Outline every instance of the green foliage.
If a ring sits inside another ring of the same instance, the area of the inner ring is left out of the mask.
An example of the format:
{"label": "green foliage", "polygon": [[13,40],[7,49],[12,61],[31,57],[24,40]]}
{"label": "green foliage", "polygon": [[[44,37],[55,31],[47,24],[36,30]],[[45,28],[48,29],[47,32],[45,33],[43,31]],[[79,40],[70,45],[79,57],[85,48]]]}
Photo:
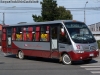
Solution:
{"label": "green foliage", "polygon": [[71,20],[72,18],[72,16],[70,10],[65,10],[67,9],[62,6],[60,6],[56,9],[58,9],[58,14],[59,14],[57,18],[58,19],[62,19]]}
{"label": "green foliage", "polygon": [[55,0],[42,0],[44,1],[39,3],[43,6],[42,7],[41,16],[33,15],[32,16],[34,21],[38,22],[43,21],[47,21],[60,20],[68,20],[72,19],[72,16],[70,11],[69,10],[65,10],[67,9],[61,6],[57,7],[57,4]]}

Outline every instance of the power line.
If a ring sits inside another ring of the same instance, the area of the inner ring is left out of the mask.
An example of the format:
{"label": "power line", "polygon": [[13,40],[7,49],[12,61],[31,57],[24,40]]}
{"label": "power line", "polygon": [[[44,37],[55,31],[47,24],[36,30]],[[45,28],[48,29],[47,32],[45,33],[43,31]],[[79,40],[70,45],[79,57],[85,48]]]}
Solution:
{"label": "power line", "polygon": [[[15,8],[9,7],[0,7],[0,10],[41,10],[41,8],[37,7],[13,7]],[[100,10],[100,7],[89,7],[85,8],[86,9],[85,10],[96,10]],[[68,10],[84,10],[83,8],[65,8]]]}

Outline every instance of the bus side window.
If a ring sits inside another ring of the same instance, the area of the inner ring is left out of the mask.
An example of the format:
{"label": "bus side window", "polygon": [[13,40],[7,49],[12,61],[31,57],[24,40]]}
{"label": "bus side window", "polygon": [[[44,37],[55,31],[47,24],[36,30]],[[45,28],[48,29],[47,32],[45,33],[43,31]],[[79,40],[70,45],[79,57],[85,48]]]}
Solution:
{"label": "bus side window", "polygon": [[13,28],[12,36],[12,40],[16,40],[16,28]]}
{"label": "bus side window", "polygon": [[32,35],[33,27],[24,27],[23,30],[23,41],[32,41]]}
{"label": "bus side window", "polygon": [[49,26],[41,26],[41,32],[40,37],[40,41],[49,41]]}
{"label": "bus side window", "polygon": [[23,41],[26,41],[26,27],[21,28],[23,29]]}
{"label": "bus side window", "polygon": [[36,28],[35,39],[35,41],[39,41],[40,37],[40,27],[38,25]]}
{"label": "bus side window", "polygon": [[35,27],[36,29],[35,25],[33,28],[32,35],[32,40],[35,41],[35,36],[36,32],[34,31],[36,31]]}
{"label": "bus side window", "polygon": [[59,32],[60,30],[59,34],[60,32],[59,37],[59,42],[61,43],[65,43],[70,44],[71,43],[68,35],[67,32],[64,27],[60,26],[60,28]]}
{"label": "bus side window", "polygon": [[30,41],[32,41],[32,35],[33,27],[29,27],[28,30],[29,34],[28,35]]}
{"label": "bus side window", "polygon": [[50,26],[47,26],[47,32],[46,30],[47,36],[47,41],[49,41],[50,37],[49,39],[50,33],[49,34],[50,30]]}
{"label": "bus side window", "polygon": [[52,35],[52,39],[57,39],[57,26],[52,26],[51,29]]}
{"label": "bus side window", "polygon": [[21,41],[22,39],[22,28],[21,27],[17,27],[16,30],[16,39],[17,41]]}

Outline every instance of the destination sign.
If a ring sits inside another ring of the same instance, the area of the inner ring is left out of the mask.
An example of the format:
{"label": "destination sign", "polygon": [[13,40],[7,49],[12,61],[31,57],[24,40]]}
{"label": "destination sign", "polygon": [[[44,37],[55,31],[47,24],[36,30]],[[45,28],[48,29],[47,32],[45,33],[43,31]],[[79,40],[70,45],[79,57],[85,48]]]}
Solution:
{"label": "destination sign", "polygon": [[82,23],[68,23],[70,24],[67,23],[65,24],[67,28],[81,28],[86,27],[86,25]]}

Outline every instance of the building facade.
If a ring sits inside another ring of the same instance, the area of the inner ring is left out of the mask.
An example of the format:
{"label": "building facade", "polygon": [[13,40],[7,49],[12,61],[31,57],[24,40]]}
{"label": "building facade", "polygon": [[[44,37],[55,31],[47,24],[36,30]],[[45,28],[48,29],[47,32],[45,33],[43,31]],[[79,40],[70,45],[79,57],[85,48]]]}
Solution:
{"label": "building facade", "polygon": [[96,40],[100,40],[100,22],[97,23],[89,25],[88,26],[94,36]]}

